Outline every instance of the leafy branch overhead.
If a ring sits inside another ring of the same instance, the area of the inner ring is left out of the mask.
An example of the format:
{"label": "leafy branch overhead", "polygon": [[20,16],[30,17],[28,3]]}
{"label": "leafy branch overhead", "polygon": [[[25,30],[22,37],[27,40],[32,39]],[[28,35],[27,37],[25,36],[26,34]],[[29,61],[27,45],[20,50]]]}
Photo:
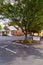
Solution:
{"label": "leafy branch overhead", "polygon": [[4,15],[4,17],[11,19],[12,23],[11,21],[10,25],[13,24],[11,23],[16,24],[20,27],[21,27],[22,31],[25,32],[23,31],[24,29],[27,35],[28,30],[30,32],[40,32],[41,30],[42,28],[43,30],[43,0],[18,0],[16,4],[16,1],[13,5],[11,4],[10,3],[10,2],[6,4],[4,4],[1,6],[0,7],[0,14]]}

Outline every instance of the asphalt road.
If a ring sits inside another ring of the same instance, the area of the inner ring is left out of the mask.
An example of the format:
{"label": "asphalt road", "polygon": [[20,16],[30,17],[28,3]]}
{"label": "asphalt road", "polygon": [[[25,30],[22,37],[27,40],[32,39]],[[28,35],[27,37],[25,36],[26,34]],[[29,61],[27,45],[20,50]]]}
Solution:
{"label": "asphalt road", "polygon": [[39,45],[24,45],[15,43],[9,44],[10,43],[6,44],[2,44],[4,43],[0,44],[0,65],[43,65],[43,44]]}

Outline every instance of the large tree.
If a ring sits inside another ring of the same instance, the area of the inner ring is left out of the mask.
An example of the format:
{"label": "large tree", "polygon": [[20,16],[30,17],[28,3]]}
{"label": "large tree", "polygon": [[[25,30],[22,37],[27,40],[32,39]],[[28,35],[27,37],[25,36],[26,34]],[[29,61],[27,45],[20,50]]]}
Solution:
{"label": "large tree", "polygon": [[[21,28],[25,35],[25,39],[27,39],[27,35],[28,31],[31,32],[39,32],[42,28],[43,21],[41,21],[42,16],[41,18],[42,15],[43,17],[43,0],[18,0],[18,2],[15,2],[12,6],[10,3],[6,4],[4,4],[0,7],[0,11],[3,16],[4,14],[4,19],[5,17],[11,19],[11,21],[12,21],[18,25],[20,28],[21,26]],[[25,31],[25,32],[24,33],[24,31]]]}

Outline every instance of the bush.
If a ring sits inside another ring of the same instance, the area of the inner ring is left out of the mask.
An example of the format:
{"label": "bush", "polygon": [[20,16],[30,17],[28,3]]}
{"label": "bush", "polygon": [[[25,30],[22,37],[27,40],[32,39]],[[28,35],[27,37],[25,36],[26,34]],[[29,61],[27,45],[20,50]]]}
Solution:
{"label": "bush", "polygon": [[33,41],[34,40],[31,39],[27,40],[27,42],[31,44]]}

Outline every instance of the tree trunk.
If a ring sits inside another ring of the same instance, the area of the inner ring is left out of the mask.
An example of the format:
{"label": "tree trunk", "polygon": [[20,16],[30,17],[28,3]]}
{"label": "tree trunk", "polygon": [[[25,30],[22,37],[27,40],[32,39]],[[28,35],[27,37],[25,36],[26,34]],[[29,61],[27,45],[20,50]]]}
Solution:
{"label": "tree trunk", "polygon": [[38,35],[39,37],[39,32]]}
{"label": "tree trunk", "polygon": [[27,34],[25,34],[25,40],[27,40]]}
{"label": "tree trunk", "polygon": [[27,43],[27,34],[25,34],[24,44],[25,43]]}

